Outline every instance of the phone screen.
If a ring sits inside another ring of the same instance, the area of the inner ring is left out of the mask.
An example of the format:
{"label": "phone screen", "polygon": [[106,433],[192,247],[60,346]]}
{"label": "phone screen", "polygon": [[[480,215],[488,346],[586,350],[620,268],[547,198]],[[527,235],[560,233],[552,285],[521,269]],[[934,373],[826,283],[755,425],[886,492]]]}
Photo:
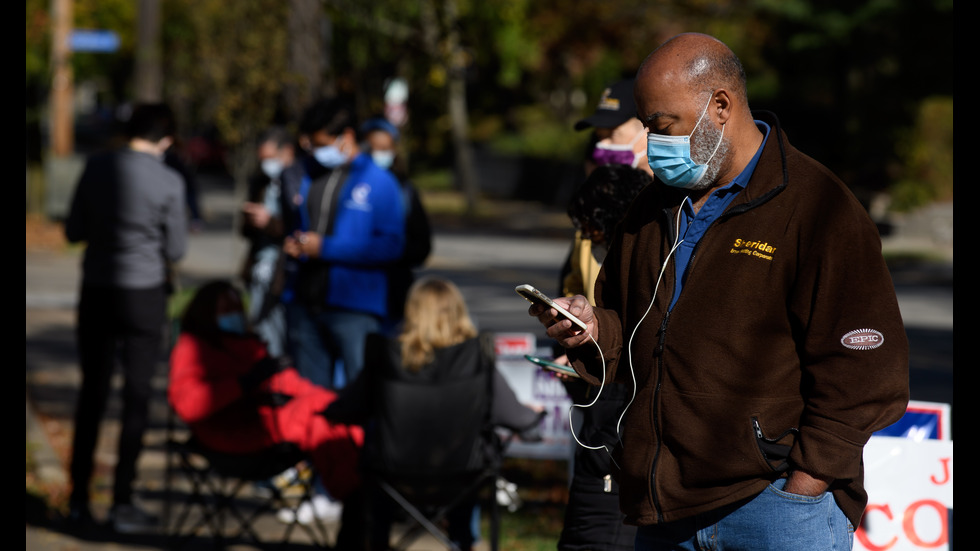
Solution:
{"label": "phone screen", "polygon": [[524,355],[525,359],[535,364],[550,370],[570,376],[580,378],[579,374],[576,372],[569,366],[558,364],[548,360],[530,355]]}
{"label": "phone screen", "polygon": [[524,284],[516,287],[515,290],[520,296],[533,303],[540,303],[554,309],[558,312],[558,317],[562,317],[571,321],[584,331],[588,331],[588,329],[584,322],[583,322],[566,310],[554,302],[548,297],[532,286]]}

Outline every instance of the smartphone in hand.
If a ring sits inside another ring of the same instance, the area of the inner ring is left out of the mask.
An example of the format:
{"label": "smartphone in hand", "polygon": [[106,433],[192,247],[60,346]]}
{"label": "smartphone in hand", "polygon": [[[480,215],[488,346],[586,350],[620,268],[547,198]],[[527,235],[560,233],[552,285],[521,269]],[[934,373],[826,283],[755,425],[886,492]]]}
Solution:
{"label": "smartphone in hand", "polygon": [[567,319],[584,331],[588,331],[586,324],[580,320],[543,293],[532,286],[527,284],[517,285],[515,289],[518,294],[530,302],[543,304],[556,310],[559,318]]}
{"label": "smartphone in hand", "polygon": [[527,354],[523,356],[529,361],[546,369],[554,371],[561,374],[577,378],[581,376],[569,366],[560,364],[541,358]]}

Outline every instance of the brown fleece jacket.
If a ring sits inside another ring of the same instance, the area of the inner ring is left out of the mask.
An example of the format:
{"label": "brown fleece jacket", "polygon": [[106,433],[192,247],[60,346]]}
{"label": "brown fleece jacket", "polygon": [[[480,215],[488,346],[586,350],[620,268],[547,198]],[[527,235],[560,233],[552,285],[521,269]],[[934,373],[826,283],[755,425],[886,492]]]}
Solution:
{"label": "brown fleece jacket", "polygon": [[[598,338],[606,363],[607,376],[636,385],[636,397],[626,412],[618,456],[621,505],[629,523],[641,525],[669,522],[736,503],[761,492],[769,483],[795,469],[835,479],[830,488],[839,506],[856,527],[868,500],[863,485],[863,447],[873,433],[902,417],[908,402],[908,344],[891,277],[882,257],[880,237],[872,220],[847,187],[828,169],[791,146],[771,114],[758,116],[772,127],[757,166],[746,187],[704,234],[690,261],[683,291],[671,313],[666,312],[675,286],[674,263],[670,258],[648,314],[656,282],[675,238],[676,211],[684,194],[655,182],[641,193],[623,220],[596,283]],[[578,372],[598,386],[603,365],[592,341],[568,352]]]}

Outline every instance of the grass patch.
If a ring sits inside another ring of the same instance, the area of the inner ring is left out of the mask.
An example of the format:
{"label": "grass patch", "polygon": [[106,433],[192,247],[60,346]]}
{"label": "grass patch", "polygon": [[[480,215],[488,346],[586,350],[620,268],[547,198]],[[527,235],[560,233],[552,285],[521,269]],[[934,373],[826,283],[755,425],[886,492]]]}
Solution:
{"label": "grass patch", "polygon": [[[564,512],[564,505],[553,503],[526,503],[522,508],[512,513],[505,510],[501,516],[500,543],[499,548],[511,551],[553,551],[556,547],[562,528]],[[489,532],[489,519],[483,518],[480,531],[486,536]]]}
{"label": "grass patch", "polygon": [[904,267],[922,264],[927,264],[944,262],[944,257],[940,254],[922,250],[918,251],[886,251],[882,253],[886,264],[889,268]]}
{"label": "grass patch", "polygon": [[412,176],[412,182],[420,192],[446,192],[454,190],[453,173],[451,169],[441,169],[423,172]]}
{"label": "grass patch", "polygon": [[[524,504],[514,512],[502,508],[501,515],[500,548],[515,551],[553,551],[556,547],[563,525],[565,505],[567,501],[568,465],[567,461],[512,458],[507,457],[504,461],[501,471],[502,477],[517,485],[517,492]],[[489,534],[489,520],[485,517],[481,528],[484,535]]]}
{"label": "grass patch", "polygon": [[167,311],[168,319],[175,320],[179,320],[192,298],[197,289],[196,287],[181,287],[169,297]]}

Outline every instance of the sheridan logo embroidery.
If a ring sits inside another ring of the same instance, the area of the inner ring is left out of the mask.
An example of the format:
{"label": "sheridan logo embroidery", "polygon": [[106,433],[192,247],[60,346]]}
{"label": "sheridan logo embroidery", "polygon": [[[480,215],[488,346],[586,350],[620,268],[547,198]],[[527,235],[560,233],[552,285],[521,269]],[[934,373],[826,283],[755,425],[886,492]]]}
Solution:
{"label": "sheridan logo embroidery", "polygon": [[772,261],[776,248],[767,242],[748,240],[739,238],[734,241],[729,254],[743,254],[769,261]]}
{"label": "sheridan logo embroidery", "polygon": [[884,341],[884,337],[879,331],[867,328],[850,331],[841,338],[841,342],[846,348],[856,350],[868,350],[876,348],[882,345]]}

